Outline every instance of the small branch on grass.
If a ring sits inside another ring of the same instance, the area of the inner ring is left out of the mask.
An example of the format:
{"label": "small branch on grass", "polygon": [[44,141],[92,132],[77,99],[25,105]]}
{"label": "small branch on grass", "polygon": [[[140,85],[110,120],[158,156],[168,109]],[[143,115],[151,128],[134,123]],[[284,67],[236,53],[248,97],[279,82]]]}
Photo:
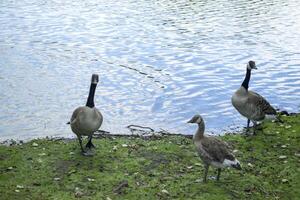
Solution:
{"label": "small branch on grass", "polygon": [[129,186],[128,181],[126,180],[122,181],[118,184],[118,186],[114,188],[113,192],[117,194],[121,194],[123,189],[124,188]]}
{"label": "small branch on grass", "polygon": [[[153,131],[155,130],[150,127],[143,126],[137,125],[130,125],[126,127],[129,128],[131,130],[135,130],[149,132],[155,132]],[[142,129],[147,129],[150,131],[146,131]]]}
{"label": "small branch on grass", "polygon": [[94,138],[109,138],[124,137],[141,138],[146,140],[149,139],[158,139],[162,138],[166,136],[179,136],[187,138],[192,139],[193,135],[186,135],[174,133],[172,133],[166,130],[162,129],[159,130],[161,131],[155,131],[153,128],[144,126],[134,125],[130,125],[126,127],[129,128],[132,134],[128,135],[124,134],[111,134],[111,133],[107,131],[101,130],[95,131],[98,132],[94,134]]}

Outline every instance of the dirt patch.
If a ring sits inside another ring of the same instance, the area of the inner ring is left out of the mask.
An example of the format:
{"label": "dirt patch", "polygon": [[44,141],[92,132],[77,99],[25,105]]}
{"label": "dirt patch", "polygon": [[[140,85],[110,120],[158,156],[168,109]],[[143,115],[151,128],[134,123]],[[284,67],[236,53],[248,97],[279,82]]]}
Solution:
{"label": "dirt patch", "polygon": [[0,161],[1,161],[5,160],[9,158],[9,155],[7,154],[0,154]]}
{"label": "dirt patch", "polygon": [[70,167],[75,165],[75,162],[74,161],[66,160],[58,160],[55,164],[55,170],[57,174],[59,177],[63,177],[65,175],[69,173]]}
{"label": "dirt patch", "polygon": [[151,162],[150,164],[145,166],[144,169],[146,171],[148,171],[152,169],[156,168],[161,164],[168,164],[173,161],[176,160],[180,159],[179,158],[178,156],[174,154],[162,153],[147,151],[143,151],[145,152],[140,152],[139,151],[138,156],[143,157],[148,160],[151,160]]}

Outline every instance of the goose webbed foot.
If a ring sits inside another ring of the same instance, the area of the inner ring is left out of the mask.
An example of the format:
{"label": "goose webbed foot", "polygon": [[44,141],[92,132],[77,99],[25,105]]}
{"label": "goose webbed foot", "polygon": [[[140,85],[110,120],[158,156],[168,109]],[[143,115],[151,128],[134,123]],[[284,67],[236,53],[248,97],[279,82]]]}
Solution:
{"label": "goose webbed foot", "polygon": [[83,151],[80,153],[84,156],[93,156],[95,154],[90,151]]}

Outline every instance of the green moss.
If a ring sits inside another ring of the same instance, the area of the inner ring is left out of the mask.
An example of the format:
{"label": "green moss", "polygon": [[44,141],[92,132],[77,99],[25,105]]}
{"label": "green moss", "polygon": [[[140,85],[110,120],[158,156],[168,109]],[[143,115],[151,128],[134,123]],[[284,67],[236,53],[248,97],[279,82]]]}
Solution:
{"label": "green moss", "polygon": [[[180,136],[166,136],[156,140],[145,140],[138,138],[121,137],[113,139],[109,138],[98,139],[94,141],[97,148],[93,157],[81,157],[79,145],[76,140],[66,141],[37,140],[21,145],[9,146],[0,146],[0,187],[1,199],[97,199],[203,199],[207,200],[214,199],[296,199],[300,197],[300,166],[300,116],[284,117],[285,124],[267,123],[263,124],[264,129],[255,136],[227,135],[221,138],[231,143],[238,150],[235,154],[241,162],[243,167],[242,171],[231,170],[227,169],[222,172],[220,181],[210,180],[206,184],[200,181],[203,175],[203,166],[195,151],[191,140]],[[211,168],[209,172],[210,177],[216,175],[216,170]],[[33,143],[37,143],[39,145],[34,148]]]}

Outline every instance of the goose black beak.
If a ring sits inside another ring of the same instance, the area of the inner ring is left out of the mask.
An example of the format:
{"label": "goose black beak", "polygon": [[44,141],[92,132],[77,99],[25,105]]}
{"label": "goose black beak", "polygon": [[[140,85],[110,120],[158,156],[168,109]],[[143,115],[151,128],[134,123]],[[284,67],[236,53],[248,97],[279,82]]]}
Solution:
{"label": "goose black beak", "polygon": [[195,123],[195,120],[192,118],[191,120],[187,121],[187,123]]}
{"label": "goose black beak", "polygon": [[238,162],[237,164],[232,166],[234,168],[238,170],[242,170],[242,168],[240,164]]}

